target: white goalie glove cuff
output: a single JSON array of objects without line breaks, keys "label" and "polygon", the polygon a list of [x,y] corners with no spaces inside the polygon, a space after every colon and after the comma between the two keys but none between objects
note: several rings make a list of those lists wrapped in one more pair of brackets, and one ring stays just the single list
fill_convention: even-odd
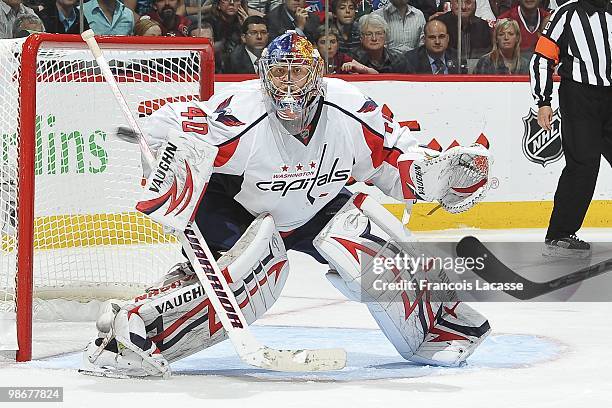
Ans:
[{"label": "white goalie glove cuff", "polygon": [[449,148],[443,152],[421,147],[417,147],[401,155],[398,160],[398,166],[405,200],[418,199],[426,201],[438,201],[445,210],[452,213],[458,213],[467,210],[483,199],[488,188],[489,173],[491,158],[486,138],[482,135],[475,144],[466,147],[458,145]]}]

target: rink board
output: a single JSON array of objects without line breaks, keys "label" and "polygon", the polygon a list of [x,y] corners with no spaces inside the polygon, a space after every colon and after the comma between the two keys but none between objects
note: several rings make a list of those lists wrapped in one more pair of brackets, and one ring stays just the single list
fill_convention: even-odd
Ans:
[{"label": "rink board", "polygon": [[[540,164],[528,159],[523,139],[530,131],[538,139],[537,132],[527,129],[526,120],[535,109],[526,78],[519,78],[512,82],[500,82],[472,76],[469,82],[432,82],[410,76],[350,76],[351,82],[375,100],[389,105],[398,120],[418,120],[422,130],[414,134],[422,144],[434,138],[444,147],[456,139],[463,144],[470,144],[482,133],[488,137],[494,159],[491,182],[492,187],[483,203],[463,214],[452,215],[440,210],[432,216],[427,214],[437,206],[427,203],[415,205],[410,225],[413,230],[441,229],[469,227],[484,228],[537,228],[546,226],[552,206],[552,199],[559,175],[563,167],[563,156]],[[139,162],[138,148],[118,141],[110,136],[116,127],[116,111],[108,104],[105,83],[82,83],[69,95],[64,88],[53,91],[61,93],[62,106],[51,104],[48,112],[41,112],[39,120],[44,121],[54,118],[56,124],[51,131],[43,130],[37,136],[43,152],[36,157],[36,170],[38,174],[37,193],[45,195],[54,207],[37,209],[37,225],[52,225],[48,217],[55,208],[69,208],[72,214],[61,233],[72,236],[79,231],[79,225],[92,221],[74,214],[94,214],[95,223],[101,225],[115,224],[116,237],[83,237],[85,245],[113,245],[138,232],[122,230],[117,224],[139,228],[139,225],[115,221],[135,215],[127,208],[117,208],[113,200],[74,203],[72,193],[66,194],[68,185],[71,192],[85,191],[102,186],[111,189],[118,184],[117,175],[111,173],[115,163]],[[585,222],[586,227],[604,227],[612,225],[607,216],[612,208],[612,172],[607,164],[603,164],[592,205]],[[77,106],[84,95],[88,95],[98,109],[95,115],[75,115],[65,106]],[[121,186],[132,190],[135,203],[138,198],[140,175],[121,174]],[[404,206],[372,188],[364,189],[389,207],[399,217]],[[235,84],[222,75],[215,84],[217,92]],[[2,140],[4,153],[15,139],[4,133]],[[543,150],[559,142],[556,137],[541,140]],[[167,90],[169,97],[178,91],[170,86]],[[11,246],[4,235],[4,248]],[[60,128],[60,123],[69,123],[68,128]],[[151,237],[139,237],[147,242]],[[557,109],[555,97],[552,108]],[[238,75],[230,78],[245,79]]]},{"label": "rink board", "polygon": [[[434,217],[426,215],[437,206],[433,204],[416,204],[409,226],[414,230],[429,230],[470,227],[491,229],[522,228],[541,228],[547,226],[558,178],[564,166],[564,159],[560,151],[560,134],[558,126],[552,134],[547,134],[534,126],[533,115],[537,112],[527,77],[455,76],[442,77],[398,75],[353,75],[344,77],[377,102],[388,104],[398,121],[417,120],[422,128],[415,135],[420,142],[426,144],[434,137],[444,148],[455,140],[462,144],[470,144],[482,133],[489,139],[493,158],[491,188],[482,204],[463,214],[451,215],[442,210],[436,212]],[[600,173],[592,204],[584,224],[585,227],[612,227],[609,215],[612,210],[612,172],[608,163],[602,160]],[[251,78],[246,76],[219,76],[215,86],[217,92],[235,84],[231,81]],[[385,204],[399,204],[373,188],[364,189]],[[557,91],[559,83],[555,82],[552,107],[556,112],[558,108]],[[388,205],[394,214],[400,215],[403,207]]]}]

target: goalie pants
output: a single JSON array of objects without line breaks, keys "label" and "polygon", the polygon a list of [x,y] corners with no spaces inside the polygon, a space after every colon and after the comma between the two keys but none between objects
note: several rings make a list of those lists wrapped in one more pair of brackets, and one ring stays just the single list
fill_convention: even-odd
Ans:
[{"label": "goalie pants", "polygon": [[559,90],[559,100],[562,119],[562,143],[566,164],[560,177],[554,199],[554,206],[546,238],[555,239],[576,233],[580,229],[593,196],[602,155],[612,166],[612,87],[600,87],[582,84],[563,78]]},{"label": "goalie pants", "polygon": [[[205,194],[196,213],[195,221],[214,255],[218,259],[221,252],[229,250],[236,242],[256,217],[251,214],[240,204],[234,200],[228,180],[231,176],[214,174],[211,178]],[[343,189],[337,196],[305,224],[294,230],[287,232],[280,232],[287,250],[291,249],[311,255],[320,263],[327,263],[318,251],[313,247],[313,240],[332,218],[344,205],[352,195],[347,189]]]}]

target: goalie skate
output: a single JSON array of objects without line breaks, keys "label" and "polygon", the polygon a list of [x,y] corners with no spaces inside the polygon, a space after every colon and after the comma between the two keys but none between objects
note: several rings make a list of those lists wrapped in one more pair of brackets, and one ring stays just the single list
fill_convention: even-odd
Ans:
[{"label": "goalie skate", "polygon": [[83,369],[78,371],[83,374],[116,378],[145,377],[149,376],[166,378],[170,376],[169,364],[152,342],[141,339],[129,330],[131,326],[137,325],[142,322],[137,319],[130,320],[128,313],[115,304],[110,304],[107,311],[101,314],[96,323],[99,332],[98,337],[90,342],[84,351],[83,364]]}]

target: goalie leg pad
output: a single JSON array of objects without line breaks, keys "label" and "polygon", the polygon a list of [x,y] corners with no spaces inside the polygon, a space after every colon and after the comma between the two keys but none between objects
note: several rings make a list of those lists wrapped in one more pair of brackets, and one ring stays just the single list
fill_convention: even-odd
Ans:
[{"label": "goalie leg pad", "polygon": [[[161,285],[155,285],[120,309],[131,318],[140,320],[146,341],[151,342],[166,360],[170,362],[178,360],[224,340],[227,336],[195,274],[191,269],[189,264],[185,263],[175,267],[160,280]],[[274,303],[279,296],[287,277],[289,269],[284,245],[271,216],[266,214],[256,219],[232,248],[218,260],[218,264],[229,284],[249,324],[261,317]]]},{"label": "goalie leg pad", "polygon": [[431,281],[445,280],[444,270],[413,271],[401,271],[396,268],[380,268],[384,259],[407,255],[415,259],[422,255],[409,241],[409,234],[398,220],[376,201],[363,194],[355,194],[328,224],[315,239],[314,244],[333,269],[325,276],[349,299],[364,302],[386,336],[404,358],[420,363],[450,366],[460,364],[467,358],[490,331],[487,320],[469,307],[459,302],[436,301],[428,291],[412,290],[383,290],[384,285],[403,280],[416,281],[426,278]]}]

